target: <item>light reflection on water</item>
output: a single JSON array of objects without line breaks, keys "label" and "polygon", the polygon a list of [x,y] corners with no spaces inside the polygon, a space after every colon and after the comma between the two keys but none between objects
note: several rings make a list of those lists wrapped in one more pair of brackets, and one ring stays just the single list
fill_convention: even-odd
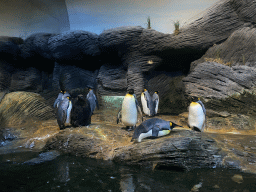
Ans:
[{"label": "light reflection on water", "polygon": [[134,167],[118,165],[110,161],[105,161],[85,158],[65,155],[62,155],[51,161],[33,165],[23,163],[29,159],[34,158],[39,154],[32,152],[13,153],[10,158],[7,154],[1,155],[0,178],[1,191],[82,191],[127,192],[134,191],[139,192],[158,191],[175,191],[179,192],[186,191],[221,191],[225,192],[230,191],[243,191],[241,192],[255,191],[256,187],[256,176],[252,174],[247,174],[239,172],[235,170],[217,169],[203,169],[186,172],[180,172],[168,170],[157,170],[145,169]]}]

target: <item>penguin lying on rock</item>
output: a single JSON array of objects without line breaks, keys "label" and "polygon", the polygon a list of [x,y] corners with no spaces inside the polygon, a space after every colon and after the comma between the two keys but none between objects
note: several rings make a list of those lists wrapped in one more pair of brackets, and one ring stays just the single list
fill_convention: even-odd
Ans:
[{"label": "penguin lying on rock", "polygon": [[203,132],[205,127],[206,127],[206,112],[205,108],[203,104],[199,99],[199,98],[193,96],[192,99],[192,101],[188,109],[189,112],[188,117],[188,123],[189,127],[196,131]]},{"label": "penguin lying on rock", "polygon": [[131,142],[132,141],[141,142],[142,139],[149,137],[158,137],[163,136],[169,134],[171,130],[175,127],[183,127],[170,121],[166,121],[158,118],[151,118],[153,119],[149,119],[141,123],[134,131]]},{"label": "penguin lying on rock", "polygon": [[64,94],[65,98],[61,101],[60,101],[57,111],[57,122],[60,128],[60,129],[64,129],[65,125],[65,123],[70,123],[70,115],[72,107],[71,96],[67,93]]},{"label": "penguin lying on rock", "polygon": [[136,96],[133,89],[129,89],[127,94],[126,94],[122,103],[122,107],[118,114],[117,119],[117,125],[121,120],[126,127],[129,131],[134,129],[135,126],[136,128],[137,118],[137,111],[139,112],[142,117],[142,121],[143,121],[143,117],[142,114],[141,109],[136,98]]}]

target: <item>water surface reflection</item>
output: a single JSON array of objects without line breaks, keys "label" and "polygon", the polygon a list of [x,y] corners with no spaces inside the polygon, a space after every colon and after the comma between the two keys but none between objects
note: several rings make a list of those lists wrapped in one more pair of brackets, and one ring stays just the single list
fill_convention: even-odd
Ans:
[{"label": "water surface reflection", "polygon": [[0,169],[1,173],[0,177],[1,191],[85,191],[129,192],[134,191],[138,192],[161,191],[183,192],[196,191],[221,191],[225,192],[230,191],[234,192],[243,191],[241,192],[255,191],[256,187],[256,175],[243,173],[235,170],[219,169],[203,169],[184,172],[180,172],[169,170],[154,170],[118,165],[110,161],[105,161],[85,158],[65,155],[57,156],[54,160],[32,165],[25,163],[29,159],[37,157],[39,153],[29,152],[22,152],[20,153],[13,153],[12,156],[5,155],[1,155],[1,164]]}]

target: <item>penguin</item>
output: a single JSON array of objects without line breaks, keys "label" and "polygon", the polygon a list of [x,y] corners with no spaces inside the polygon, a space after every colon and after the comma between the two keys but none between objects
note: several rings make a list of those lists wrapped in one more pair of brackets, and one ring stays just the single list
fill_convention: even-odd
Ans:
[{"label": "penguin", "polygon": [[69,94],[66,94],[65,98],[59,103],[59,106],[57,110],[57,122],[60,128],[60,129],[64,129],[65,125],[65,123],[70,123],[70,115],[72,107],[72,105],[71,98]]},{"label": "penguin", "polygon": [[143,121],[143,117],[142,114],[141,109],[136,98],[136,96],[133,89],[129,89],[127,93],[124,98],[123,102],[122,103],[122,107],[118,114],[117,119],[117,125],[121,120],[126,127],[128,131],[132,130],[136,127],[137,119],[137,111],[139,112],[142,117],[142,121]]},{"label": "penguin", "polygon": [[158,91],[155,91],[152,97],[153,105],[154,110],[155,114],[156,115],[158,111],[159,100]]},{"label": "penguin", "polygon": [[144,90],[141,94],[141,101],[143,109],[143,111],[146,115],[150,116],[154,116],[155,112],[154,110],[154,106],[152,100],[152,99],[148,91],[146,90],[148,89],[144,89]]},{"label": "penguin", "polygon": [[188,111],[189,111],[188,118],[188,123],[189,127],[196,131],[203,132],[206,125],[206,110],[202,102],[196,97],[192,97],[192,101],[189,106]]},{"label": "penguin", "polygon": [[61,90],[60,93],[59,93],[57,98],[54,103],[53,107],[56,108],[57,107],[58,109],[58,106],[61,100],[63,100],[64,90]]},{"label": "penguin", "polygon": [[98,101],[92,89],[90,88],[89,87],[89,91],[86,97],[87,99],[90,103],[91,111],[91,113],[92,115],[97,105],[97,109],[99,109]]},{"label": "penguin", "polygon": [[71,118],[71,125],[74,127],[83,126],[87,126],[91,124],[91,111],[90,102],[81,94],[80,94],[72,101]]},{"label": "penguin", "polygon": [[53,106],[54,108],[58,108],[60,101],[62,101],[65,97],[69,95],[70,97],[70,94],[64,90],[63,91],[62,89],[58,95],[57,99],[55,101]]},{"label": "penguin", "polygon": [[158,118],[151,118],[153,119],[149,119],[141,123],[134,131],[131,142],[132,141],[139,142],[141,142],[142,139],[149,137],[158,137],[163,136],[169,134],[174,127],[183,127],[170,121],[166,121]]}]

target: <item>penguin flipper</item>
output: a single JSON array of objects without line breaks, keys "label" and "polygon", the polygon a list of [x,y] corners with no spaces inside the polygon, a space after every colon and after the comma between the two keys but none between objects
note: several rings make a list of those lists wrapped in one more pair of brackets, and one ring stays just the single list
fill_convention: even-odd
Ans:
[{"label": "penguin flipper", "polygon": [[206,115],[206,110],[203,103],[201,103],[203,102],[199,100],[196,102],[200,104],[205,115]]},{"label": "penguin flipper", "polygon": [[152,130],[152,136],[154,137],[158,137],[159,129],[160,128],[153,127]]},{"label": "penguin flipper", "polygon": [[117,124],[121,121],[122,113],[121,114],[121,109],[120,109],[117,116]]},{"label": "penguin flipper", "polygon": [[137,110],[140,114],[142,118],[142,123],[143,121],[143,116],[142,111],[140,107],[137,99],[135,94],[133,94],[135,99],[136,106]]}]

